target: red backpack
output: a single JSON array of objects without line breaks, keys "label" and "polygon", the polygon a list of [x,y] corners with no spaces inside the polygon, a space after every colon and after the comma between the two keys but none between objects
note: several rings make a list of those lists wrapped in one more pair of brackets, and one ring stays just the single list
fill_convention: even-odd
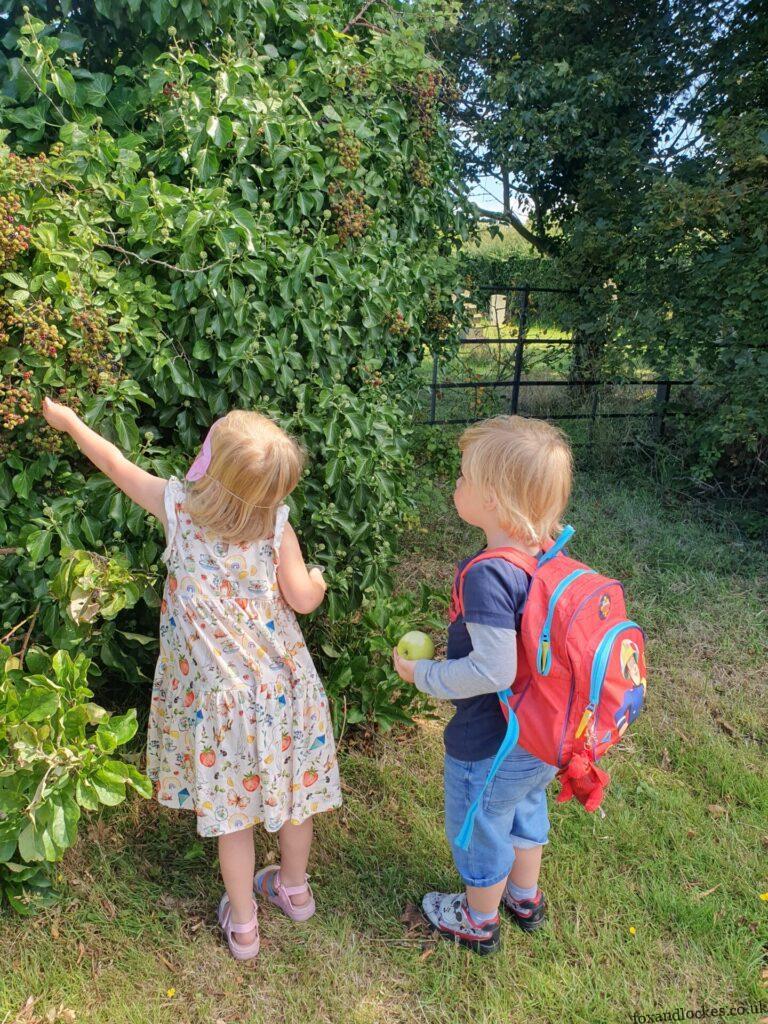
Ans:
[{"label": "red backpack", "polygon": [[[517,672],[508,689],[498,694],[507,722],[507,732],[486,779],[485,788],[517,741],[527,752],[560,769],[557,776],[563,786],[557,800],[579,799],[590,812],[598,808],[610,776],[595,763],[609,747],[617,743],[642,708],[646,686],[644,635],[639,625],[627,618],[622,584],[561,553],[575,531],[568,525],[555,542],[536,558],[510,546],[487,549],[471,560],[455,578],[451,598],[450,621],[463,613],[464,578],[473,565],[486,559],[501,558],[526,572],[532,578],[518,634]],[[482,799],[482,791],[471,808],[455,842],[465,850],[470,840],[474,817]]]}]

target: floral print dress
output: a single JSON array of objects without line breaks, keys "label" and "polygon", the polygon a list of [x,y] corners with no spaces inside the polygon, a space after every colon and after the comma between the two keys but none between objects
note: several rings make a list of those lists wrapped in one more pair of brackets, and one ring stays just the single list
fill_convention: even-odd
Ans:
[{"label": "floral print dress", "polygon": [[327,699],[294,613],[279,592],[276,576],[278,550],[289,511],[284,503],[277,510],[274,537],[250,543],[228,543],[195,526],[185,509],[185,483],[171,477],[166,487],[167,547],[162,557],[169,569],[161,608],[160,653],[155,675],[148,730],[147,771],[154,782],[156,799],[166,806],[195,810],[199,835],[212,837],[240,830],[260,822],[272,833],[289,821],[298,824],[311,815],[341,806],[341,790]]}]

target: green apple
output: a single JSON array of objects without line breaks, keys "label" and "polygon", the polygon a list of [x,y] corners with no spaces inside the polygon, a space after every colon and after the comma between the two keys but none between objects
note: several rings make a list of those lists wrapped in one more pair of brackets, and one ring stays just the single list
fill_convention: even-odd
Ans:
[{"label": "green apple", "polygon": [[432,659],[434,655],[434,646],[430,637],[424,633],[419,631],[410,631],[401,638],[397,646],[398,653],[407,660]]}]

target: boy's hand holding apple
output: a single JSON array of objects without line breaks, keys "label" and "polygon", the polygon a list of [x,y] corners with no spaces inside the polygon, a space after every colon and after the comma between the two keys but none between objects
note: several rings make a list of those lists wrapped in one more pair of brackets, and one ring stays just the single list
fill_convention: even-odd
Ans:
[{"label": "boy's hand holding apple", "polygon": [[410,631],[403,636],[393,651],[393,662],[395,670],[402,680],[414,684],[414,673],[416,661],[424,659],[432,659],[434,652],[434,646],[430,638],[425,634],[419,631]]}]

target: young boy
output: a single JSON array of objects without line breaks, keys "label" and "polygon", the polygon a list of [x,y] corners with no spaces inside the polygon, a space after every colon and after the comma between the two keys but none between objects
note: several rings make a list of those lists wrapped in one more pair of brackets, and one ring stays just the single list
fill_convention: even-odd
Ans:
[{"label": "young boy", "polygon": [[[464,611],[448,627],[447,661],[409,661],[393,653],[395,669],[401,677],[436,698],[453,701],[456,711],[446,728],[444,777],[446,832],[457,868],[466,888],[463,894],[428,893],[421,902],[430,926],[442,936],[484,954],[499,949],[499,901],[526,932],[543,925],[547,906],[538,882],[543,847],[549,831],[546,788],[558,770],[516,746],[503,763],[487,790],[475,819],[473,835],[466,852],[454,843],[469,807],[479,793],[507,729],[497,694],[513,683],[517,667],[517,637],[531,577],[502,558],[480,561],[467,572],[464,582]],[[546,422],[501,415],[470,427],[461,437],[462,464],[453,499],[460,518],[485,532],[487,549],[511,546],[537,557],[546,541],[560,530],[559,521],[569,499],[572,479],[572,453],[563,433]],[[457,573],[470,561],[469,557],[459,564]]]}]

